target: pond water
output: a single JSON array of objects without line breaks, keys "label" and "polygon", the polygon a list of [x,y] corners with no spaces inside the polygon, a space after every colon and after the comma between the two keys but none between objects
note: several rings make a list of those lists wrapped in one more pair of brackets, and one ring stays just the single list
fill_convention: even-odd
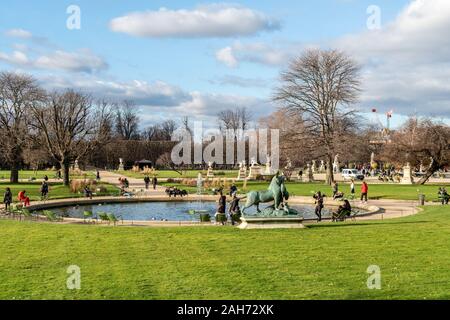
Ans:
[{"label": "pond water", "polygon": [[[117,216],[122,216],[123,220],[138,221],[199,221],[199,214],[191,214],[190,211],[195,210],[200,210],[208,212],[212,218],[215,213],[217,205],[213,202],[202,202],[193,201],[189,202],[150,202],[128,203],[119,203],[95,205],[87,205],[71,207],[66,207],[55,209],[53,211],[66,217],[79,218],[83,218],[83,211],[92,211],[95,217],[100,212],[114,213]],[[303,205],[291,205],[291,207],[302,213],[305,219],[316,218],[313,206]],[[330,211],[325,209],[321,212],[325,218],[330,216]],[[257,212],[254,207],[245,212],[250,215]],[[260,205],[261,210],[267,205]]]}]

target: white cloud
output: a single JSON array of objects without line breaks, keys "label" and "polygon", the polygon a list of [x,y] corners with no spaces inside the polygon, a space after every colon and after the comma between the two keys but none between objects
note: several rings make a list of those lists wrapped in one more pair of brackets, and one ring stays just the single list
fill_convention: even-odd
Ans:
[{"label": "white cloud", "polygon": [[24,39],[29,39],[33,38],[33,37],[32,33],[26,30],[22,29],[10,29],[5,32],[5,35],[9,37]]},{"label": "white cloud", "polygon": [[216,58],[219,62],[223,63],[229,67],[235,67],[238,65],[238,61],[234,55],[233,48],[229,47],[224,47],[226,48],[221,49],[216,52]]},{"label": "white cloud", "polygon": [[259,98],[236,95],[206,93],[197,91],[188,92],[176,86],[160,81],[156,81],[151,83],[137,80],[126,82],[122,82],[111,79],[104,79],[88,74],[78,74],[70,77],[52,76],[39,76],[39,81],[46,90],[63,90],[71,88],[92,94],[96,98],[105,98],[112,101],[133,100],[149,121],[153,118],[168,118],[179,119],[184,116],[188,116],[215,125],[216,121],[215,117],[219,111],[239,107],[248,107],[252,112],[255,119],[267,114],[275,109],[270,102]]},{"label": "white cloud", "polygon": [[67,52],[59,50],[52,53],[48,55],[44,55],[39,57],[35,60],[34,64],[37,68],[52,69],[57,69],[76,72],[85,72],[90,73],[102,70],[107,69],[108,65],[103,59],[91,52],[91,50],[83,49],[76,52]]},{"label": "white cloud", "polygon": [[[337,48],[346,52],[360,62],[363,67],[361,109],[367,111],[374,107],[382,111],[387,111],[393,109],[398,113],[408,115],[417,112],[433,115],[450,117],[450,39],[447,35],[450,28],[450,0],[414,0],[390,23],[385,25],[381,30],[370,30],[341,37],[323,44],[303,45],[299,43],[284,43],[274,41],[270,44],[260,43],[248,43],[236,42],[228,47],[227,53],[234,58],[233,64],[227,63],[227,59],[222,59],[216,54],[217,60],[230,66],[235,66],[245,62],[285,68],[288,60],[301,53],[306,47],[316,47]],[[225,52],[222,48],[219,52]]]},{"label": "white cloud", "polygon": [[4,61],[10,64],[22,66],[26,66],[30,63],[26,54],[20,51],[15,51],[10,54],[5,54],[7,53],[0,52],[0,61]]},{"label": "white cloud", "polygon": [[16,66],[41,69],[60,70],[72,72],[82,72],[91,73],[106,69],[108,68],[107,63],[101,58],[88,49],[82,49],[75,52],[68,52],[59,50],[33,58],[28,57],[25,52],[16,50],[11,55],[0,51],[0,60]]},{"label": "white cloud", "polygon": [[157,11],[136,12],[111,20],[110,25],[111,30],[141,37],[226,37],[252,35],[262,31],[269,31],[279,29],[280,25],[278,21],[269,17],[262,13],[251,9],[236,5],[216,4],[211,4],[198,7],[192,10],[181,9],[179,10],[173,10],[162,8]]},{"label": "white cloud", "polygon": [[244,43],[240,41],[236,41],[230,46],[220,49],[216,51],[216,60],[230,67],[236,67],[239,63],[246,62],[259,64],[272,67],[276,67],[285,66],[291,58],[303,50],[305,48],[299,43],[294,43],[268,44],[260,42],[250,42]]},{"label": "white cloud", "polygon": [[450,75],[450,37],[446,36],[450,28],[450,0],[415,0],[410,3],[397,17],[394,21],[384,26],[381,30],[364,32],[359,34],[351,35],[336,40],[331,45],[346,51],[363,64],[363,88],[362,105],[367,109],[371,106],[384,110],[393,109],[399,113],[408,115],[416,112],[446,116],[450,116],[450,86],[448,82]]},{"label": "white cloud", "polygon": [[244,88],[250,88],[257,87],[264,88],[269,86],[269,81],[259,78],[253,78],[243,77],[235,75],[227,75],[219,77],[209,80],[209,83],[216,85],[223,86],[236,86]]}]

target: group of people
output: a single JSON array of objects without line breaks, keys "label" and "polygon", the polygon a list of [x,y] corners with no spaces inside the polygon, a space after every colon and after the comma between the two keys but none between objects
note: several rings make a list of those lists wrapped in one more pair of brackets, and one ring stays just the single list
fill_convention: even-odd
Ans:
[{"label": "group of people", "polygon": [[188,196],[188,192],[185,190],[181,190],[177,188],[172,186],[172,187],[167,188],[165,191],[167,195],[168,195],[170,199],[172,196],[176,198],[178,196],[182,197],[187,196]]},{"label": "group of people", "polygon": [[[8,211],[11,209],[11,205],[13,201],[13,196],[10,188],[8,187],[7,186],[4,196],[3,202],[5,206],[5,210]],[[30,199],[27,195],[25,190],[21,190],[18,194],[17,198],[19,202],[20,203],[25,207],[31,206],[30,205]]]},{"label": "group of people", "polygon": [[148,190],[151,182],[154,190],[156,190],[157,185],[158,181],[156,176],[154,176],[151,180],[149,176],[145,176],[144,179],[145,186],[146,190]]},{"label": "group of people", "polygon": [[227,207],[227,199],[223,192],[223,188],[219,190],[219,195],[218,206],[217,211],[215,215],[216,221],[224,225],[229,218],[231,220],[231,224],[234,225],[238,221],[241,216],[241,211],[239,203],[241,199],[237,195],[237,191],[238,191],[237,187],[233,184],[231,188],[229,193],[232,198],[229,204],[228,217],[227,216],[226,205]]},{"label": "group of people", "polygon": [[450,198],[450,196],[445,188],[446,187],[440,187],[438,192],[439,200],[441,201],[442,205],[448,205]]},{"label": "group of people", "polygon": [[[324,197],[326,196],[319,191],[314,194],[313,197],[315,200],[315,215],[317,216],[318,222],[322,221],[322,211],[324,208]],[[332,217],[333,221],[337,220],[345,214],[346,216],[350,216],[352,210],[350,202],[345,198],[343,204],[338,208],[337,212],[333,213]],[[368,192],[369,188],[367,183],[364,180],[361,186],[361,199],[360,197],[362,203],[367,203],[368,199]],[[344,193],[339,191],[339,187],[337,181],[332,186],[333,200],[343,199],[344,197]],[[355,199],[355,184],[352,179],[350,186],[351,199]]]},{"label": "group of people", "polygon": [[[339,187],[337,182],[333,182],[332,188],[333,200],[343,199],[345,195],[344,193],[339,191]],[[360,201],[366,203],[368,200],[368,189],[369,189],[368,185],[364,180],[361,186],[361,194]],[[355,183],[353,179],[352,178],[350,185],[350,197],[351,199],[355,199]]]}]

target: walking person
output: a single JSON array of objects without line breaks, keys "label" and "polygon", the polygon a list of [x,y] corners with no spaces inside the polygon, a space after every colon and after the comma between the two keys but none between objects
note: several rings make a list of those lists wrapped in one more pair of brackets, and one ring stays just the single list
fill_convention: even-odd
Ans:
[{"label": "walking person", "polygon": [[144,177],[145,189],[148,190],[149,188],[150,180],[151,179],[147,176]]},{"label": "walking person", "polygon": [[7,187],[5,192],[3,202],[5,205],[5,211],[6,211],[10,210],[10,206],[12,202],[12,193],[9,187]]},{"label": "walking person", "polygon": [[239,217],[241,216],[241,212],[239,204],[240,198],[237,197],[236,193],[234,193],[233,196],[233,198],[230,204],[229,211],[229,213],[232,225],[234,226],[236,221],[238,221]]},{"label": "walking person", "polygon": [[353,178],[351,181],[350,188],[351,198],[352,200],[355,199],[355,186]]},{"label": "walking person", "polygon": [[218,206],[216,216],[216,222],[220,222],[223,225],[225,225],[226,219],[226,197],[227,196],[223,195],[223,191],[222,188],[219,192],[220,196],[218,202]]},{"label": "walking person", "polygon": [[318,222],[321,222],[322,218],[322,210],[324,207],[324,198],[321,192],[319,191],[312,197],[314,197],[316,206],[315,209],[315,213],[318,218]]},{"label": "walking person", "polygon": [[99,181],[101,180],[100,173],[100,172],[98,169],[96,172],[96,180]]},{"label": "walking person", "polygon": [[47,195],[48,197],[49,190],[49,186],[46,180],[45,179],[42,183],[40,191],[41,193],[41,200],[44,200],[48,198]]},{"label": "walking person", "polygon": [[366,182],[365,181],[362,183],[361,190],[361,202],[363,202],[367,203],[368,199],[368,186]]},{"label": "walking person", "polygon": [[156,190],[157,185],[158,181],[156,176],[154,176],[152,180],[153,190]]}]

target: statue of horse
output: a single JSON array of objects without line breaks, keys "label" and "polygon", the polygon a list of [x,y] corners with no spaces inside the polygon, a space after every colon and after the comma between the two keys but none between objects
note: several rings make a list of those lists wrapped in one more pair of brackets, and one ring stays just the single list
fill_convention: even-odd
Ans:
[{"label": "statue of horse", "polygon": [[272,180],[267,191],[252,191],[248,193],[246,197],[247,201],[245,206],[242,211],[243,215],[245,212],[245,210],[255,205],[257,209],[258,213],[260,213],[259,204],[274,201],[274,210],[279,210],[282,205],[284,204],[284,200],[288,200],[289,194],[285,186],[285,177],[281,175],[277,174]]}]

